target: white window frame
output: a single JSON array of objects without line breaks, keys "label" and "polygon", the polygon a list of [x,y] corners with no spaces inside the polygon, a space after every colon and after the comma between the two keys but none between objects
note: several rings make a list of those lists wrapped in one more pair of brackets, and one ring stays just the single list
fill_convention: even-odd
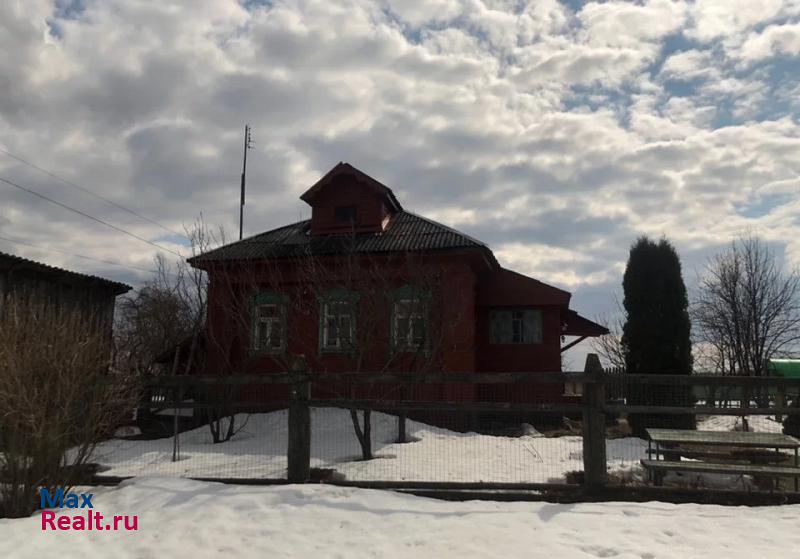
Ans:
[{"label": "white window frame", "polygon": [[[428,343],[427,307],[426,303],[419,299],[398,299],[393,302],[392,310],[393,330],[393,345],[396,350],[415,350],[424,349]],[[404,338],[400,338],[400,321],[404,318],[408,320],[408,327]],[[415,341],[415,319],[422,330],[419,341]],[[408,311],[401,315],[400,309],[405,309]]]},{"label": "white window frame", "polygon": [[[327,300],[322,303],[321,322],[322,320],[321,329],[322,333],[321,348],[322,352],[342,352],[352,350],[355,339],[355,311],[353,301],[340,299]],[[332,341],[331,336],[330,320],[332,319],[337,322],[336,338]],[[347,334],[343,337],[342,319],[347,316]],[[332,308],[339,306],[338,312],[332,312]],[[341,312],[343,306],[347,311]]]},{"label": "white window frame", "polygon": [[[254,324],[253,348],[256,352],[265,353],[280,353],[286,350],[286,328],[285,305],[281,303],[262,303],[254,306],[255,313]],[[262,316],[261,311],[266,308],[275,308],[274,316]],[[280,337],[279,345],[272,345],[272,334],[277,331]],[[267,328],[263,346],[262,344],[262,330]]]}]

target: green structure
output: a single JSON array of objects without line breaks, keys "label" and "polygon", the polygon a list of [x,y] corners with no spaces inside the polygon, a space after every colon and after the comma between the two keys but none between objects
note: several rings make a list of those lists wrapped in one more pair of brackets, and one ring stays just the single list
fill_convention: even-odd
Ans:
[{"label": "green structure", "polygon": [[771,376],[781,376],[787,378],[800,378],[800,359],[771,359],[769,370]]}]

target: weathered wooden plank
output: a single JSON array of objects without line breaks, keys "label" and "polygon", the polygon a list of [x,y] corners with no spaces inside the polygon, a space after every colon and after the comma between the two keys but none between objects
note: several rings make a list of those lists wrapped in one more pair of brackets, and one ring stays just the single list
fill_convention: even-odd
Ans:
[{"label": "weathered wooden plank", "polygon": [[393,401],[342,399],[321,400],[315,399],[308,402],[311,407],[328,407],[348,409],[399,410],[421,410],[451,412],[486,411],[487,412],[541,412],[564,413],[581,413],[584,408],[583,404],[571,403],[532,403],[484,402],[464,402],[442,401],[427,402],[423,401]]},{"label": "weathered wooden plank", "polygon": [[800,408],[795,407],[745,408],[727,408],[698,406],[694,407],[690,406],[659,406],[616,404],[605,404],[602,409],[607,413],[655,413],[681,415],[710,415],[733,416],[768,415],[782,414],[785,415],[800,415]]},{"label": "weathered wooden plank", "polygon": [[417,481],[411,480],[395,481],[327,480],[320,483],[328,485],[377,489],[419,489],[442,490],[529,490],[533,491],[540,490],[573,490],[580,486],[576,484],[556,483],[510,482],[452,482],[430,481]]},{"label": "weathered wooden plank", "polygon": [[645,469],[659,471],[684,471],[698,473],[743,474],[794,477],[800,477],[800,467],[780,466],[756,464],[713,463],[696,461],[670,461],[642,459],[641,464]]},{"label": "weathered wooden plank", "polygon": [[[301,376],[313,383],[406,384],[448,384],[452,383],[503,384],[530,383],[553,384],[568,382],[591,383],[644,384],[670,386],[700,386],[742,388],[800,388],[800,378],[723,376],[717,375],[658,375],[654,374],[620,375],[610,375],[604,374],[588,375],[584,372],[477,372],[386,373],[344,372],[340,373],[309,373]],[[296,373],[281,372],[255,375],[213,376],[164,376],[148,379],[147,386],[205,385],[212,384],[238,385],[291,384],[299,379]]]},{"label": "weathered wooden plank", "polygon": [[158,377],[148,380],[148,386],[230,385],[291,384],[299,380],[305,380],[318,384],[396,384],[400,385],[419,384],[517,384],[521,383],[538,384],[558,384],[566,382],[596,382],[597,376],[588,377],[581,373],[539,372],[508,372],[486,373],[461,372],[431,373],[353,373],[311,373],[299,376],[291,373],[269,373],[260,375],[212,376],[168,376]]},{"label": "weathered wooden plank", "polygon": [[710,446],[731,446],[753,448],[782,448],[789,449],[800,448],[800,440],[788,435],[780,433],[769,433],[734,431],[713,431],[691,430],[661,429],[647,429],[648,437],[654,442],[662,444],[700,444]]},{"label": "weathered wooden plank", "polygon": [[646,374],[626,374],[621,376],[621,382],[629,384],[651,384],[669,386],[688,386],[693,385],[716,386],[747,387],[768,387],[772,386],[779,387],[800,387],[800,378],[768,377],[727,376],[717,375],[668,375]]}]

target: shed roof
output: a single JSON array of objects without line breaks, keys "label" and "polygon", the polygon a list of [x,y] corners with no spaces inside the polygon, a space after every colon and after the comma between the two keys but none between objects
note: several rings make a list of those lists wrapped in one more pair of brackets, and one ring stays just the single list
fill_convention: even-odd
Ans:
[{"label": "shed roof", "polygon": [[594,337],[609,334],[609,330],[606,327],[596,323],[578,314],[576,311],[569,309],[563,319],[564,322],[562,334],[571,336]]},{"label": "shed roof", "polygon": [[129,285],[95,276],[71,271],[0,251],[0,271],[25,271],[40,275],[53,281],[74,285],[81,285],[89,287],[98,286],[111,290],[116,296],[125,293],[131,289]]}]

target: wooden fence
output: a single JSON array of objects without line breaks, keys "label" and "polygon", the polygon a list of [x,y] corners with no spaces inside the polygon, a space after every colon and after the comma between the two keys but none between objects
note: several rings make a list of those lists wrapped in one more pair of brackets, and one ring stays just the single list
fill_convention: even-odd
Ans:
[{"label": "wooden fence", "polygon": [[[202,387],[207,391],[219,387],[288,385],[290,397],[284,408],[288,408],[287,478],[290,483],[301,483],[311,480],[311,407],[326,407],[396,411],[401,418],[412,410],[430,410],[454,412],[506,412],[580,414],[583,443],[583,490],[601,491],[607,484],[606,416],[635,413],[747,416],[754,415],[800,415],[800,407],[786,405],[786,394],[800,394],[800,380],[777,377],[736,377],[709,375],[629,375],[604,372],[596,356],[590,354],[585,370],[578,372],[529,373],[511,372],[479,373],[461,372],[420,374],[398,373],[316,373],[297,372],[250,376],[205,377],[185,376],[153,378],[151,386],[174,391],[175,398],[161,400],[161,408],[199,408],[209,405],[202,402],[181,402],[177,394],[192,388]],[[450,383],[463,384],[579,384],[582,388],[579,401],[515,403],[493,402],[418,401],[403,399],[313,399],[311,387],[325,384],[367,386],[378,385],[413,386]],[[694,405],[675,405],[665,401],[663,405],[634,405],[626,401],[627,389],[636,385],[652,387],[689,387],[705,395],[734,390],[739,396],[738,406],[718,407],[706,400]],[[374,487],[422,487],[446,489],[496,489],[512,487],[519,489],[547,488],[550,484],[508,484],[443,482],[439,483],[388,482],[353,482],[353,484]],[[773,398],[759,399],[758,395],[779,395]],[[251,410],[257,403],[241,404]],[[227,410],[236,411],[235,405]]]}]

